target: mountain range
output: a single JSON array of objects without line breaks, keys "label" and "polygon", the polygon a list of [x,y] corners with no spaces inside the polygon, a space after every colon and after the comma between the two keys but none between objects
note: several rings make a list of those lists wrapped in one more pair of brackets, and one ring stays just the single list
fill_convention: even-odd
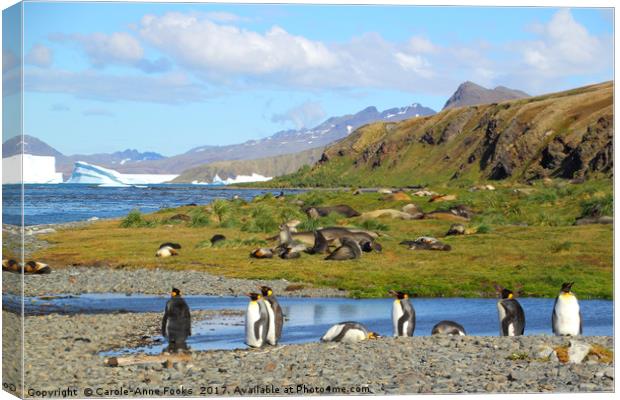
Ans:
[{"label": "mountain range", "polygon": [[526,181],[548,177],[580,179],[596,176],[613,176],[613,81],[567,91],[497,103],[447,109],[433,116],[412,119],[396,123],[378,122],[364,126],[344,139],[328,147],[315,166],[304,168],[290,175],[277,178],[269,184],[276,186],[404,186],[444,182],[457,179],[472,182],[488,180],[513,179]]},{"label": "mountain range", "polygon": [[[418,103],[414,103],[408,106],[380,111],[372,105],[356,113],[329,118],[313,128],[280,131],[268,137],[225,146],[200,146],[178,155],[167,157],[151,152],[141,152],[129,149],[124,151],[86,155],[65,155],[38,139],[29,135],[24,136],[24,149],[26,153],[37,155],[47,155],[56,157],[56,168],[67,178],[70,174],[76,161],[83,161],[128,174],[179,174],[178,182],[207,181],[217,175],[223,179],[253,172],[268,176],[276,176],[293,172],[301,166],[314,164],[325,147],[341,140],[362,126],[379,121],[388,123],[392,123],[434,115],[435,111]],[[462,83],[443,108],[448,109],[471,104],[491,103],[516,98],[529,97],[526,93],[516,90],[500,87],[491,90],[470,82]],[[3,144],[3,158],[21,152],[21,138],[14,137]],[[282,157],[296,154],[296,157]]]}]

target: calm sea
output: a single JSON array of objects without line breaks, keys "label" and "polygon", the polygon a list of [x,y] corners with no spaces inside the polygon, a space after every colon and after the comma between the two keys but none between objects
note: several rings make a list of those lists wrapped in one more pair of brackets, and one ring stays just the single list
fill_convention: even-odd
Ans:
[{"label": "calm sea", "polygon": [[[163,208],[180,206],[192,203],[207,204],[216,199],[230,199],[236,195],[247,200],[267,192],[278,194],[281,190],[231,189],[194,185],[167,184],[151,185],[140,187],[99,187],[95,185],[79,184],[37,185],[25,185],[24,202],[24,215],[25,225],[31,225],[80,221],[94,217],[103,218],[110,218],[123,216],[133,209],[139,209],[143,212],[151,212]],[[21,191],[19,185],[3,185],[2,199],[3,203],[3,224],[21,224]],[[287,194],[300,192],[297,190],[285,190]]]}]

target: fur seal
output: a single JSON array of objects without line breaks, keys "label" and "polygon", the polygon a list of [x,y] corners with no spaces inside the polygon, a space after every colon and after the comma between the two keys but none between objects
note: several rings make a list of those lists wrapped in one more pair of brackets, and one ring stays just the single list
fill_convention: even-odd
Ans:
[{"label": "fur seal", "polygon": [[341,246],[339,247],[326,257],[325,260],[347,260],[360,258],[362,253],[362,249],[357,241],[353,239],[348,237],[341,238]]},{"label": "fur seal", "polygon": [[181,249],[181,245],[177,243],[166,242],[166,243],[161,244],[157,252],[156,253],[156,257],[162,257],[162,258],[179,255],[177,254],[179,253],[175,250]]},{"label": "fur seal", "polygon": [[347,205],[337,205],[335,206],[326,206],[322,207],[316,206],[306,208],[305,211],[308,217],[315,219],[320,217],[324,217],[332,213],[336,213],[348,218],[356,217],[362,215],[357,211]]},{"label": "fur seal", "polygon": [[409,250],[434,250],[447,251],[451,250],[451,245],[447,244],[441,242],[435,238],[431,237],[420,237],[412,241],[410,240],[403,241],[399,244],[408,246]]},{"label": "fur seal", "polygon": [[215,234],[210,240],[211,244],[214,245],[218,242],[226,240],[226,238],[224,235],[220,234]]}]

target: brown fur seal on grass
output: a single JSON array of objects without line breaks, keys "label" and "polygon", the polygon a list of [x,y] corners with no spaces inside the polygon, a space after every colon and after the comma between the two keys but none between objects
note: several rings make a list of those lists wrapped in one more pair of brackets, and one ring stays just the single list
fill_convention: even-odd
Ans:
[{"label": "brown fur seal on grass", "polygon": [[420,237],[415,240],[403,241],[399,243],[402,245],[406,245],[411,250],[436,250],[447,251],[451,250],[451,246],[449,244],[445,244],[441,242],[435,238],[429,237]]},{"label": "brown fur seal on grass", "polygon": [[166,243],[161,244],[157,252],[156,253],[156,257],[162,257],[162,258],[179,255],[178,254],[177,249],[181,249],[181,245],[177,243],[166,242]]},{"label": "brown fur seal on grass", "polygon": [[362,251],[361,247],[357,241],[353,239],[348,237],[341,238],[341,246],[339,247],[324,259],[327,260],[344,260],[357,259],[361,257]]},{"label": "brown fur seal on grass", "polygon": [[331,206],[319,207],[317,206],[313,207],[309,207],[304,210],[309,217],[315,219],[320,217],[324,217],[332,213],[336,213],[348,218],[360,216],[361,214],[348,205],[337,205],[335,206]]}]

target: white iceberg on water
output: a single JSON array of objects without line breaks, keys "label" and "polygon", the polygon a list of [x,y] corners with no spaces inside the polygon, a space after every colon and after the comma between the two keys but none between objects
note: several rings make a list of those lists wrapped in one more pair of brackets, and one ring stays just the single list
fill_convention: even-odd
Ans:
[{"label": "white iceberg on water", "polygon": [[81,161],[74,163],[74,168],[71,176],[66,183],[95,184],[102,186],[125,186],[145,184],[156,184],[168,182],[177,177],[179,175],[165,174],[122,174],[114,170],[91,164]]},{"label": "white iceberg on water", "polygon": [[29,154],[18,154],[2,159],[2,184],[18,184],[22,183],[22,177],[25,184],[55,184],[63,182],[62,172],[56,172],[55,165],[55,156],[37,156]]},{"label": "white iceberg on water", "polygon": [[211,182],[201,182],[196,180],[192,181],[192,184],[203,185],[228,185],[240,183],[259,182],[264,182],[273,179],[272,177],[266,177],[262,175],[255,173],[250,174],[252,175],[238,175],[233,178],[221,179],[217,173]]}]

